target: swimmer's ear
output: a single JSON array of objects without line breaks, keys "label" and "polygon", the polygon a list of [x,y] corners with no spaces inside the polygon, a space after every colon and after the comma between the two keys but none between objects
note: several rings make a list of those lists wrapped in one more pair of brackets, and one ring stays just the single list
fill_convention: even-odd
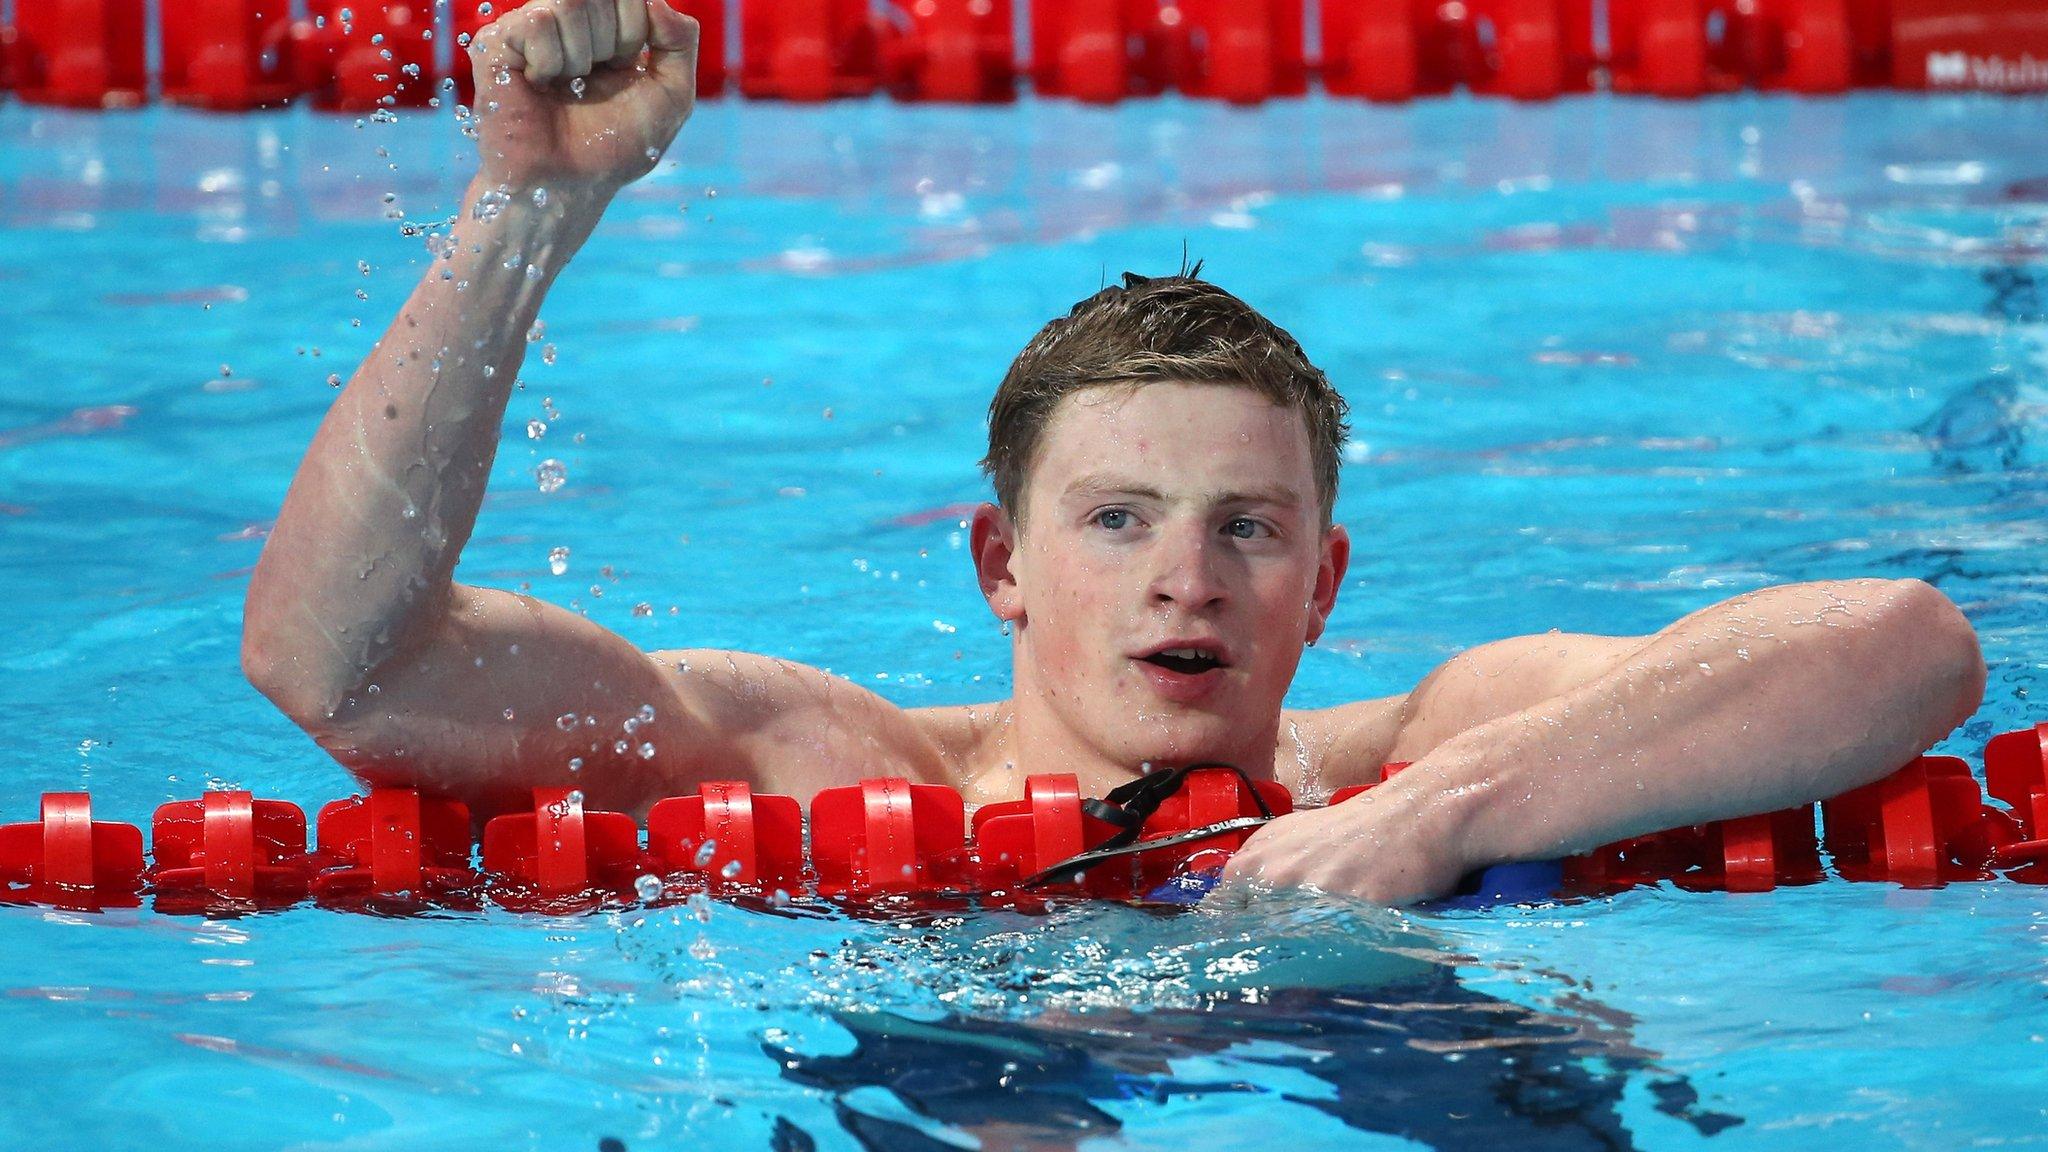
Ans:
[{"label": "swimmer's ear", "polygon": [[1019,536],[1015,522],[1008,511],[993,503],[984,502],[976,508],[971,521],[971,547],[980,589],[996,617],[1007,624],[1021,620],[1024,614],[1023,600],[1013,568]]},{"label": "swimmer's ear", "polygon": [[1306,641],[1312,644],[1322,635],[1331,614],[1348,568],[1351,546],[1348,531],[1341,525],[1333,525],[1323,533],[1319,565],[1309,607],[1311,615]]}]

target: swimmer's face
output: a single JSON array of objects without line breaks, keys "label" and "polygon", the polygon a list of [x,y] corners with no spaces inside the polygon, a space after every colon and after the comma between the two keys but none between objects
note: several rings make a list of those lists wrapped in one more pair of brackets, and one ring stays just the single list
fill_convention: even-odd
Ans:
[{"label": "swimmer's face", "polygon": [[[1060,401],[1044,431],[1025,486],[1022,528],[990,504],[975,521],[975,549],[984,591],[997,615],[1014,626],[1016,693],[1019,721],[1069,745],[1075,742],[1125,767],[1220,760],[1258,771],[1272,762],[1282,702],[1306,643],[1321,634],[1348,561],[1349,541],[1342,527],[1323,528],[1305,419],[1248,388],[1225,384],[1162,383],[1083,390]],[[1032,770],[1062,770],[1049,762]]]}]

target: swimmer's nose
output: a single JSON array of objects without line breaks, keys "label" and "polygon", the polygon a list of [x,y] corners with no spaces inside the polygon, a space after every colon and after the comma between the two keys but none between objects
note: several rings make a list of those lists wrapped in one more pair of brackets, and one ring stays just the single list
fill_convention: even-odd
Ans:
[{"label": "swimmer's nose", "polygon": [[1191,609],[1213,607],[1225,599],[1227,591],[1220,569],[1223,548],[1203,527],[1196,525],[1176,525],[1161,532],[1154,558],[1157,567],[1149,589],[1150,599],[1157,606],[1173,605]]}]

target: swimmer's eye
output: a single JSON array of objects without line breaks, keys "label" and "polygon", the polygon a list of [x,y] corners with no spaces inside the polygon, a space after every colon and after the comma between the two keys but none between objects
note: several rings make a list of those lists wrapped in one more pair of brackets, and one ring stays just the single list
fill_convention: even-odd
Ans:
[{"label": "swimmer's eye", "polygon": [[1237,517],[1228,522],[1225,530],[1235,538],[1246,540],[1263,538],[1272,534],[1269,528],[1259,521],[1248,517]]}]

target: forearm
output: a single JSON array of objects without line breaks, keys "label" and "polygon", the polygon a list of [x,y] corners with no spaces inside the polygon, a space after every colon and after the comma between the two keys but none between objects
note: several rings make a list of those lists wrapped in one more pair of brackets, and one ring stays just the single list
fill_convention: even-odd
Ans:
[{"label": "forearm", "polygon": [[1888,774],[1940,739],[1975,711],[1983,690],[1984,666],[1969,624],[1940,593],[1915,582],[1874,582],[1839,597],[1806,585],[1774,589],[1731,601],[1669,630],[1608,674],[1568,692],[1470,730],[1444,743],[1391,782],[1443,817],[1471,868],[1506,860],[1549,858],[1660,829],[1775,810],[1835,795]]},{"label": "forearm", "polygon": [[547,289],[592,229],[604,205],[560,196],[536,206],[530,194],[515,194],[484,221],[474,209],[483,186],[472,185],[451,240],[330,409],[300,467],[251,581],[245,616],[244,661],[254,681],[291,713],[331,711],[379,665],[444,610],[456,561],[473,528],[495,452],[506,405],[526,350],[526,338]]}]

